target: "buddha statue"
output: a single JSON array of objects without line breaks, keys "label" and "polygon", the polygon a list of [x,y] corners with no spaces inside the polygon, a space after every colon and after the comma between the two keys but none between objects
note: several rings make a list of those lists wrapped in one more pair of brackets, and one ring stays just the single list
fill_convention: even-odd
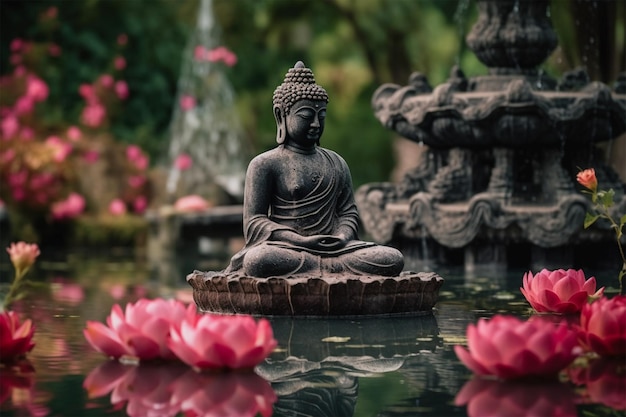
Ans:
[{"label": "buddha statue", "polygon": [[245,183],[243,223],[244,227],[245,247],[233,257],[225,273],[239,273],[252,277],[265,278],[275,276],[300,276],[331,277],[335,274],[370,275],[393,277],[399,275],[404,265],[402,253],[393,248],[359,240],[357,232],[359,217],[354,199],[350,171],[344,159],[333,151],[320,146],[320,140],[323,132],[328,100],[327,92],[316,83],[312,71],[299,61],[286,75],[283,83],[276,88],[273,97],[273,113],[276,121],[278,146],[255,157],[248,166]]}]

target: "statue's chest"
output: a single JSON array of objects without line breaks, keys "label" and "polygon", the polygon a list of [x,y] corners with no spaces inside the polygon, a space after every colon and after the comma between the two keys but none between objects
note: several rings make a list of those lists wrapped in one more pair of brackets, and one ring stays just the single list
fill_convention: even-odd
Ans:
[{"label": "statue's chest", "polygon": [[278,193],[280,197],[286,200],[297,201],[314,194],[315,190],[325,188],[328,184],[329,179],[333,174],[328,171],[327,161],[323,158],[316,157],[307,160],[291,161],[296,163],[286,164],[283,171],[280,176],[279,180]]}]

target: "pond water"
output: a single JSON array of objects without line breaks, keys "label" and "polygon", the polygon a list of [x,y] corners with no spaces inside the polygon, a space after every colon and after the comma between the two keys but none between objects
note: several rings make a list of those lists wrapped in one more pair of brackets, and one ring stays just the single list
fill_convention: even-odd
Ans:
[{"label": "pond water", "polygon": [[[443,268],[437,271],[445,279],[435,311],[429,315],[386,318],[326,319],[270,318],[279,348],[252,373],[199,374],[178,364],[126,365],[108,360],[89,346],[82,333],[87,320],[104,321],[114,303],[124,305],[140,298],[173,297],[189,302],[192,292],[184,281],[184,273],[167,280],[154,277],[140,257],[129,256],[123,252],[104,256],[62,256],[47,259],[43,255],[28,276],[41,284],[13,307],[24,318],[31,318],[36,325],[35,348],[27,355],[32,370],[0,369],[0,415],[5,416],[238,416],[251,416],[244,406],[257,402],[273,402],[273,416],[349,416],[368,417],[431,416],[540,415],[616,416],[624,413],[608,407],[623,394],[624,383],[611,383],[615,368],[611,367],[607,378],[597,377],[599,386],[575,386],[567,381],[544,383],[507,383],[475,379],[454,354],[453,345],[465,343],[465,331],[468,324],[497,313],[528,317],[531,312],[519,291],[523,271],[466,276],[463,271]],[[596,273],[601,285],[615,285],[616,273]],[[7,258],[0,264],[2,281],[6,283],[12,272]],[[471,392],[469,404],[461,403],[459,393]]]}]

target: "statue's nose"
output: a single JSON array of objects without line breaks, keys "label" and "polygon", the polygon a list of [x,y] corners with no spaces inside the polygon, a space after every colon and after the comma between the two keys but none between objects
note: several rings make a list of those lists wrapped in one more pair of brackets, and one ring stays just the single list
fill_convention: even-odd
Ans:
[{"label": "statue's nose", "polygon": [[320,127],[320,124],[319,117],[315,116],[311,124],[311,127]]}]

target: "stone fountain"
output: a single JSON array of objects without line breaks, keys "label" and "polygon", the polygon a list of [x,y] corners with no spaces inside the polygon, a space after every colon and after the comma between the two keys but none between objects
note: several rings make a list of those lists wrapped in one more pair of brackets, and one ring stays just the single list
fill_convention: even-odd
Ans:
[{"label": "stone fountain", "polygon": [[614,211],[618,219],[626,210],[625,185],[604,161],[596,144],[611,141],[626,131],[626,74],[621,75],[613,90],[604,84],[589,81],[589,76],[581,69],[567,73],[558,81],[538,68],[557,46],[557,38],[550,21],[548,0],[478,0],[479,17],[466,39],[468,46],[489,69],[488,75],[466,78],[461,69],[454,67],[447,82],[433,89],[421,73],[412,73],[408,85],[384,84],[377,89],[372,99],[375,115],[384,126],[409,139],[425,146],[415,167],[398,183],[376,183],[363,185],[355,195],[365,228],[375,241],[398,247],[416,265],[462,258],[468,272],[480,266],[504,266],[514,261],[530,263],[535,268],[572,264],[578,245],[615,239],[607,223],[583,231],[582,223],[590,203],[576,186],[575,176],[579,169],[593,167],[603,188],[616,190]]}]

